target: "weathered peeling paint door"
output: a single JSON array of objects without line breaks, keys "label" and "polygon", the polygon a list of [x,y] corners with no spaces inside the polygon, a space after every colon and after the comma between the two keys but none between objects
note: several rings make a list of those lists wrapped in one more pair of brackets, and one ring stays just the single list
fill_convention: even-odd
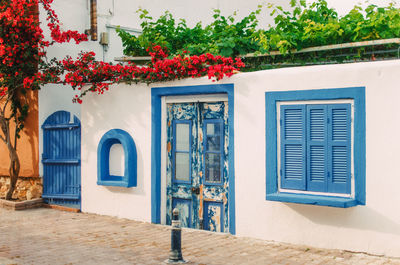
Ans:
[{"label": "weathered peeling paint door", "polygon": [[221,232],[229,232],[228,221],[228,126],[228,102],[217,102],[177,103],[167,104],[167,200],[166,205],[167,223],[170,224],[172,211],[175,207],[179,209],[182,226]]}]

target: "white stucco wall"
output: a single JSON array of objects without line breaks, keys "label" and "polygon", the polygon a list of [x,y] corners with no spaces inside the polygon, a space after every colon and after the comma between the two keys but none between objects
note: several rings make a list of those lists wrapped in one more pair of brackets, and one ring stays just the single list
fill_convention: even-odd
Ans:
[{"label": "white stucco wall", "polygon": [[[220,83],[234,83],[235,89],[235,134],[234,138],[235,150],[235,177],[236,227],[237,235],[325,248],[341,249],[400,257],[400,211],[396,208],[400,204],[398,160],[400,122],[397,109],[400,92],[398,88],[400,67],[400,60],[394,61],[291,68],[238,74]],[[283,91],[351,87],[366,86],[366,206],[358,206],[347,209],[266,201],[265,134],[265,91]],[[103,95],[90,95],[86,97],[81,110],[82,128],[82,211],[129,218],[146,221],[151,221],[151,87],[144,85],[118,85]],[[135,141],[138,152],[138,186],[134,188],[111,188],[97,185],[97,145],[102,135],[111,128],[119,128],[128,131]],[[174,86],[208,84],[212,83],[206,78],[200,78],[160,84],[156,86]]]},{"label": "white stucco wall", "polygon": [[[400,211],[396,208],[400,203],[400,194],[397,190],[400,183],[400,174],[396,166],[399,160],[400,140],[397,136],[400,128],[400,120],[396,101],[400,95],[398,86],[400,65],[399,61],[305,67],[238,74],[220,83],[235,83],[235,135],[236,231],[239,236],[247,236],[319,247],[345,249],[400,257]],[[310,89],[337,88],[352,86],[366,86],[367,138],[367,162],[366,189],[367,205],[345,209],[265,201],[265,92]],[[74,93],[71,88],[48,84],[39,93],[39,125],[56,110],[68,110],[82,119],[82,211],[129,218],[137,220],[150,221],[151,209],[151,114],[150,87],[143,85],[118,85],[102,96],[90,95],[85,98],[82,106],[71,102]],[[135,11],[140,7],[148,9],[153,17],[157,17],[168,9],[178,18],[186,18],[190,26],[200,20],[205,24],[211,20],[211,8],[220,8],[225,16],[239,9],[239,18],[254,10],[261,1],[255,0],[246,1],[206,0],[194,7],[192,1],[175,0],[166,2],[161,0],[146,1],[114,0],[98,0],[99,20],[98,33],[110,31],[110,47],[106,53],[99,43],[90,41],[79,45],[67,44],[52,47],[47,54],[61,58],[68,54],[75,58],[81,50],[94,50],[99,60],[111,61],[114,57],[122,55],[122,46],[113,29],[107,28],[106,24],[137,28],[140,22]],[[136,144],[138,155],[138,184],[135,189],[97,186],[97,145],[102,135],[111,128],[121,128],[131,134]],[[87,0],[55,1],[54,6],[65,29],[76,29],[82,32],[89,27],[89,5]],[[158,84],[154,86],[196,85],[212,83],[206,78]],[[330,1],[341,14],[346,12],[359,0],[343,1]],[[288,1],[276,0],[272,2],[288,7]],[[42,133],[40,129],[40,155],[42,152]],[[114,159],[113,168],[119,168],[118,159]],[[267,19],[260,22],[266,24],[272,21]],[[390,1],[373,1],[385,4]],[[43,12],[40,20],[45,19]]]},{"label": "white stucco wall", "polygon": [[[396,208],[400,201],[397,189],[400,174],[396,166],[399,157],[395,155],[400,147],[400,140],[395,136],[400,127],[396,101],[400,93],[398,88],[400,65],[399,61],[305,67],[247,73],[235,76],[230,80],[235,84],[235,152],[236,208],[237,233],[244,236],[259,237],[265,239],[330,248],[343,249],[395,256],[400,256],[400,213]],[[346,209],[265,201],[265,100],[263,96],[265,91],[282,91],[366,86],[366,205]]]},{"label": "white stucco wall", "polygon": [[[124,85],[120,85],[111,88],[110,94],[103,97],[96,95],[90,95],[86,101],[82,105],[82,177],[82,198],[85,198],[82,204],[82,210],[88,212],[92,212],[146,221],[150,221],[150,190],[151,152],[150,148],[151,136],[151,119],[150,88],[145,85],[132,86]],[[97,147],[101,138],[109,129],[124,129],[131,135],[135,142],[137,150],[137,187],[133,188],[105,187],[97,185]],[[110,167],[118,167],[118,161],[115,161]],[[126,97],[120,98],[121,93],[126,95]]]},{"label": "white stucco wall", "polygon": [[[176,0],[165,1],[161,0],[140,0],[136,1],[126,0],[97,0],[98,16],[98,41],[81,42],[78,46],[73,41],[68,44],[56,44],[48,49],[48,58],[56,57],[61,59],[68,55],[75,59],[81,51],[95,51],[97,60],[113,62],[114,58],[123,56],[123,46],[115,31],[115,26],[131,28],[133,33],[140,28],[140,22],[139,15],[135,12],[140,8],[147,9],[153,18],[157,18],[167,10],[173,14],[177,21],[181,18],[186,19],[188,25],[192,26],[201,20],[204,26],[212,21],[212,10],[216,8],[221,10],[222,14],[228,16],[237,10],[237,19],[240,19],[256,9],[259,4],[272,3],[288,8],[290,0],[250,0],[246,1],[230,0],[206,0],[196,3],[192,1]],[[72,103],[72,99],[75,94],[69,86],[55,85],[46,85],[39,92],[39,124],[42,125],[45,119],[54,112],[60,110],[72,111],[79,119],[80,115],[79,106]],[[90,28],[90,0],[81,0],[61,1],[53,1],[52,6],[56,12],[62,24],[62,29],[66,30],[70,29],[82,32]],[[335,7],[340,14],[348,12],[359,0],[328,0],[329,4]],[[40,19],[45,36],[50,40],[50,33],[47,26],[46,13],[41,7],[40,12]],[[273,22],[272,18],[268,16],[269,13],[265,7],[263,12],[260,16],[260,27],[265,27]],[[109,32],[109,46],[105,49],[99,42],[101,32]],[[43,149],[42,130],[39,130],[39,153],[41,156]],[[391,1],[388,0],[376,0],[370,2],[385,5]],[[43,172],[41,162],[38,169],[41,176]]]}]

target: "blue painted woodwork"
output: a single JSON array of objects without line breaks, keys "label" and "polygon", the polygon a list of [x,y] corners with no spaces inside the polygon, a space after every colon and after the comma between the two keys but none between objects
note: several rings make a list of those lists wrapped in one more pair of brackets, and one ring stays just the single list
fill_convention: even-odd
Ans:
[{"label": "blue painted woodwork", "polygon": [[179,212],[179,219],[181,222],[181,227],[192,227],[192,201],[189,199],[172,198],[172,209],[178,208]]},{"label": "blue painted woodwork", "polygon": [[[167,225],[171,222],[173,206],[173,201],[179,199],[190,201],[192,209],[190,219],[192,223],[189,224],[185,222],[182,224],[194,228],[204,228],[204,221],[203,214],[204,200],[213,201],[222,203],[221,209],[224,213],[220,216],[228,216],[229,206],[227,199],[229,183],[228,168],[228,164],[226,160],[228,157],[228,148],[224,148],[228,143],[228,114],[229,106],[224,102],[209,102],[207,103],[197,102],[195,103],[179,103],[167,104],[167,166],[166,170],[167,180],[167,198],[166,202],[167,214]],[[205,161],[209,154],[216,155],[217,161],[213,166],[217,167],[219,182],[205,181],[205,175],[209,166]],[[180,175],[180,179],[176,179],[177,165],[177,154],[187,154],[187,162],[191,162],[188,168],[187,177]],[[229,225],[228,218],[221,219],[223,228],[222,230],[218,228],[218,231],[228,231]],[[209,139],[215,140],[213,149]],[[182,125],[187,125],[188,130],[183,130]],[[178,125],[181,125],[179,134],[177,131]]]},{"label": "blue painted woodwork", "polygon": [[328,105],[328,173],[328,192],[339,193],[344,193],[348,194],[351,193],[351,104],[335,104],[333,105]]},{"label": "blue painted woodwork", "polygon": [[327,105],[306,105],[307,120],[307,159],[307,190],[311,191],[328,192],[328,173],[327,166],[329,161],[328,154],[328,131],[327,126],[328,124]]},{"label": "blue painted woodwork", "polygon": [[[365,171],[366,167],[365,150],[365,125],[365,87],[351,87],[347,88],[312,90],[274,92],[265,92],[266,108],[266,200],[311,204],[338,207],[351,207],[357,205],[365,205],[366,201],[365,186]],[[330,196],[299,194],[279,192],[278,188],[277,145],[277,111],[276,107],[278,102],[283,101],[320,100],[332,100],[335,99],[354,99],[354,144],[354,149],[352,150],[354,162],[355,198],[347,198]],[[336,192],[340,191],[340,187]],[[340,154],[340,151],[336,153]]]},{"label": "blue painted woodwork", "polygon": [[228,165],[229,177],[229,188],[228,186],[229,197],[227,198],[229,207],[229,218],[225,218],[229,221],[229,231],[231,234],[235,234],[235,200],[234,157],[234,84],[213,84],[211,85],[183,86],[169,87],[152,87],[152,98],[151,102],[152,106],[152,136],[151,140],[152,144],[152,165],[151,174],[152,178],[151,193],[151,219],[153,223],[160,223],[161,205],[161,97],[165,96],[180,95],[192,95],[211,94],[226,93],[228,96],[228,103],[229,107],[228,114],[228,124],[227,129],[229,132]]},{"label": "blue painted woodwork", "polygon": [[44,124],[42,125],[42,129],[54,130],[59,129],[67,129],[78,128],[80,127],[80,123],[69,123],[65,124]]},{"label": "blue painted woodwork", "polygon": [[305,159],[306,161],[305,153],[306,142],[305,117],[305,105],[288,105],[286,106],[281,106],[281,121],[282,125],[281,136],[281,159],[282,163],[281,182],[282,188],[288,189],[305,190],[306,186],[306,174]]},{"label": "blue painted woodwork", "polygon": [[[193,137],[193,132],[197,132],[197,122],[198,113],[197,106],[193,103],[183,103],[179,104],[168,104],[167,107],[167,184],[167,200],[166,204],[167,216],[167,224],[171,224],[172,213],[174,200],[185,200],[186,202],[190,202],[190,223],[183,222],[183,226],[192,227],[198,227],[198,216],[197,211],[193,210],[198,207],[199,202],[195,194],[193,194],[191,188],[200,185],[197,181],[197,160],[196,153],[197,149],[195,137]],[[177,136],[177,126],[182,124],[189,124],[189,129],[186,135],[179,135],[182,137],[188,137],[188,142],[184,154],[188,154],[189,169],[187,180],[176,180],[176,163],[177,145],[178,141]]]},{"label": "blue painted woodwork", "polygon": [[79,164],[80,160],[78,159],[42,159],[42,163],[45,164]]},{"label": "blue painted woodwork", "polygon": [[[188,124],[189,126],[189,146],[188,150],[179,150],[177,147],[177,141],[172,141],[173,144],[172,149],[172,166],[173,178],[173,182],[178,183],[184,183],[191,184],[192,178],[192,153],[193,149],[192,144],[191,144],[193,140],[192,131],[192,120],[179,120],[173,119],[172,122],[173,126],[172,130],[173,134],[173,139],[176,139],[177,135],[176,133],[177,129],[177,124]],[[183,180],[180,180],[176,178],[176,155],[180,153],[183,154],[188,154],[189,158],[189,172],[188,179],[187,181]]]},{"label": "blue painted woodwork", "polygon": [[351,108],[350,104],[334,104],[314,105],[281,105],[281,163],[282,167],[281,180],[281,187],[285,189],[305,190],[309,191],[350,194],[351,190],[351,119]]},{"label": "blue painted woodwork", "polygon": [[[46,193],[48,194],[42,194],[42,198],[51,199],[70,200],[68,199],[75,200],[79,200],[80,198],[80,194],[74,194],[76,195],[70,194],[50,194]],[[51,203],[57,203],[57,201]]]},{"label": "blue painted woodwork", "polygon": [[352,198],[341,197],[331,196],[319,195],[303,194],[291,193],[279,192],[267,194],[267,200],[272,201],[305,204],[334,207],[345,208],[352,207],[360,204],[356,199]]},{"label": "blue painted woodwork", "polygon": [[[225,158],[224,153],[225,140],[224,135],[228,132],[224,133],[224,119],[208,119],[204,120],[203,127],[203,144],[204,156],[211,155],[217,155],[219,158],[219,175],[220,181],[207,181],[209,174],[206,161],[208,160],[204,157],[203,162],[204,173],[203,176],[203,183],[206,185],[224,185],[224,162]],[[217,134],[213,133],[209,134],[207,127],[209,125],[214,125],[218,130]],[[219,144],[219,148],[211,149],[209,144],[216,140],[215,145]]]},{"label": "blue painted woodwork", "polygon": [[[98,180],[97,183],[98,185],[109,186],[132,187],[136,187],[137,183],[137,156],[135,143],[130,134],[123,130],[119,129],[111,129],[103,135],[99,143],[97,153],[98,160],[97,161]],[[123,148],[124,152],[124,175],[120,176],[110,175],[109,166],[109,158],[111,146],[115,144],[121,144]]]},{"label": "blue painted woodwork", "polygon": [[63,205],[69,207],[80,208],[81,196],[81,168],[80,164],[81,144],[81,131],[79,119],[74,115],[71,120],[71,114],[66,111],[57,111],[49,116],[42,125],[43,133],[43,152],[42,156],[43,172],[43,192],[42,196],[47,203]]},{"label": "blue painted woodwork", "polygon": [[223,222],[224,218],[223,203],[219,202],[205,201],[204,204],[204,229],[207,230],[215,232],[223,232]]}]

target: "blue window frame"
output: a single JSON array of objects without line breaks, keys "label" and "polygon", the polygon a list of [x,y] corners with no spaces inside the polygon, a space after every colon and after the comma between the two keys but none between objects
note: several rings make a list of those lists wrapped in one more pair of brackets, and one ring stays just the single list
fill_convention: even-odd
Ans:
[{"label": "blue window frame", "polygon": [[[266,200],[340,207],[349,207],[357,205],[365,205],[365,87],[352,87],[349,88],[275,92],[266,92]],[[353,181],[350,174],[354,172]],[[346,104],[350,100],[352,104]],[[276,120],[280,115],[280,121]]]},{"label": "blue window frame", "polygon": [[207,185],[223,185],[223,168],[224,154],[223,150],[224,146],[224,142],[223,135],[224,137],[223,119],[209,119],[204,121],[203,126],[203,144],[204,152],[203,167],[205,172],[203,175],[203,183]]},{"label": "blue window frame", "polygon": [[[97,153],[97,165],[98,177],[97,184],[100,185],[107,186],[132,187],[136,187],[137,183],[137,157],[136,146],[132,138],[129,133],[123,130],[119,129],[112,129],[105,133],[102,137],[99,143]],[[120,176],[110,175],[109,168],[109,164],[110,148],[115,144],[121,144],[123,148],[124,152],[124,175]]]}]

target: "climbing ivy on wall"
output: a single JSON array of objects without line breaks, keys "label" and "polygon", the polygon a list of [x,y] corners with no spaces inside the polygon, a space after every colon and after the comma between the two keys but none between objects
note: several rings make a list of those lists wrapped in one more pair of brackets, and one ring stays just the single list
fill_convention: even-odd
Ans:
[{"label": "climbing ivy on wall", "polygon": [[[364,9],[358,4],[344,16],[339,16],[335,9],[328,6],[326,0],[318,0],[308,5],[305,0],[291,0],[291,10],[284,10],[281,6],[267,5],[267,11],[262,13],[262,6],[238,22],[235,19],[235,15],[224,17],[219,10],[214,10],[213,20],[210,24],[203,27],[200,21],[193,27],[188,27],[185,20],[176,21],[170,12],[166,12],[155,21],[145,9],[138,9],[142,23],[142,33],[138,36],[132,35],[121,29],[117,30],[124,47],[124,54],[135,56],[146,55],[146,49],[154,44],[167,48],[172,56],[188,50],[191,54],[209,53],[226,56],[237,56],[249,53],[266,53],[277,50],[284,54],[294,50],[298,50],[308,47],[352,42],[400,37],[400,9],[392,3],[385,7],[380,7],[370,4]],[[274,26],[259,25],[257,17],[265,14],[274,17]]]},{"label": "climbing ivy on wall", "polygon": [[187,51],[194,55],[198,55],[208,53],[225,56],[235,56],[249,52],[258,49],[254,36],[258,22],[256,17],[262,10],[258,9],[242,19],[241,21],[235,23],[235,14],[231,16],[226,17],[221,14],[220,10],[214,10],[213,19],[215,20],[204,28],[200,21],[192,28],[188,27],[184,19],[176,21],[172,14],[167,11],[156,20],[152,18],[147,10],[140,9],[136,12],[140,14],[142,33],[136,37],[121,29],[117,29],[118,34],[122,40],[124,48],[124,54],[136,56],[147,55],[146,49],[153,45],[159,45],[168,49],[171,55],[181,54],[183,51]]},{"label": "climbing ivy on wall", "polygon": [[270,15],[274,16],[275,25],[267,30],[260,30],[256,39],[260,44],[262,51],[278,50],[282,53],[285,53],[292,49],[298,50],[309,47],[369,40],[395,38],[400,36],[400,8],[396,8],[393,3],[386,7],[379,7],[375,5],[369,5],[364,10],[361,6],[357,5],[344,16],[339,17],[335,9],[329,7],[325,0],[319,0],[308,5],[303,1],[298,2],[293,0],[291,3],[293,8],[291,11],[287,11],[278,6],[272,8]]}]

